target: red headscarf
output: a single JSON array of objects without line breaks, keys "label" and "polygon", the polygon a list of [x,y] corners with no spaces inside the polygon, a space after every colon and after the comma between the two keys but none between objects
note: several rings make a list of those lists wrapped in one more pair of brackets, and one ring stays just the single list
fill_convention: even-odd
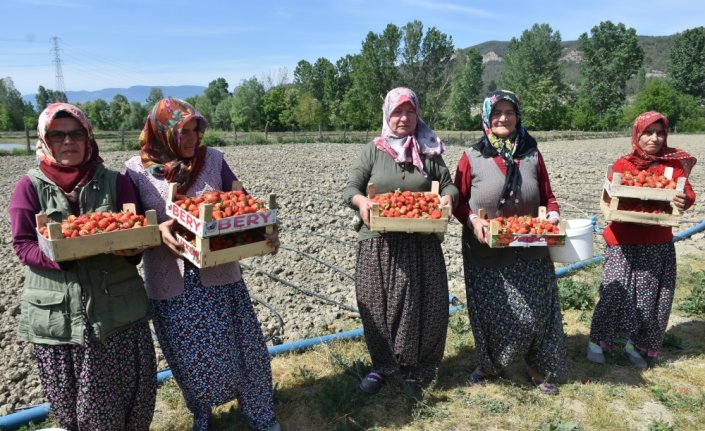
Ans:
[{"label": "red headscarf", "polygon": [[[185,193],[197,177],[203,165],[205,158],[206,146],[201,144],[208,122],[192,105],[181,99],[167,98],[157,102],[151,111],[140,135],[141,159],[143,166],[149,170],[153,175],[163,177],[169,182],[177,182],[179,193]],[[194,156],[186,159],[181,153],[179,140],[181,128],[192,119],[196,119],[198,123],[198,141]]]},{"label": "red headscarf", "polygon": [[[40,169],[45,175],[61,188],[64,193],[71,199],[72,193],[77,185],[84,184],[92,177],[95,164],[104,162],[99,155],[98,147],[93,134],[92,129],[86,116],[78,107],[67,103],[53,103],[46,107],[39,116],[37,129],[38,133],[38,140],[35,147],[35,151]],[[63,165],[56,160],[46,139],[47,134],[53,121],[59,112],[66,112],[80,123],[87,133],[86,149],[83,161],[79,166],[71,166]]]},{"label": "red headscarf", "polygon": [[640,114],[635,120],[633,126],[631,144],[632,142],[632,152],[625,157],[639,169],[644,170],[650,166],[654,162],[669,160],[679,160],[686,174],[689,175],[692,168],[696,163],[697,159],[685,151],[667,146],[667,139],[661,150],[655,155],[647,155],[639,145],[639,140],[641,136],[648,127],[657,122],[661,122],[667,135],[669,128],[668,118],[657,112],[651,111]]}]

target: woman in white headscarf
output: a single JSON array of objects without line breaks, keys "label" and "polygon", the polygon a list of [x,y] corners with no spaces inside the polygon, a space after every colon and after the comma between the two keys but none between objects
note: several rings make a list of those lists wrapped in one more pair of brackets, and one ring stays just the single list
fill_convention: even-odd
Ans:
[{"label": "woman in white headscarf", "polygon": [[383,129],[381,135],[365,147],[351,169],[344,193],[345,203],[358,211],[363,222],[358,239],[355,280],[357,301],[364,328],[365,338],[372,362],[372,370],[363,380],[360,387],[365,392],[376,393],[390,376],[399,373],[406,382],[415,388],[432,381],[443,356],[448,318],[448,285],[444,259],[439,238],[434,235],[414,233],[377,233],[369,230],[369,213],[372,203],[367,194],[368,183],[375,183],[377,193],[393,192],[397,189],[413,191],[430,191],[432,181],[440,182],[441,205],[452,205],[457,199],[457,191],[441,155],[445,149],[443,144],[418,115],[418,99],[412,90],[403,87],[393,89],[387,94],[383,107]]}]

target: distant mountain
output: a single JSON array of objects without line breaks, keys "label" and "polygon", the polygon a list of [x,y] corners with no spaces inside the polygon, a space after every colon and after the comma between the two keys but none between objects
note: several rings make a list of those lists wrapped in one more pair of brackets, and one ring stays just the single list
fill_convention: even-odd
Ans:
[{"label": "distant mountain", "polygon": [[[92,91],[66,91],[68,101],[79,103],[101,99],[109,102],[113,99],[115,95],[120,94],[124,96],[131,102],[135,101],[144,104],[152,88],[157,87],[161,89],[165,97],[185,98],[202,94],[207,87],[191,85],[185,85],[181,86],[132,86],[128,88],[109,88]],[[36,94],[28,94],[22,96],[23,100],[33,103],[36,103]]]},{"label": "distant mountain", "polygon": [[[666,67],[668,62],[670,51],[674,43],[674,35],[669,36],[637,36],[639,44],[644,51],[644,65],[647,79],[653,77],[666,77]],[[509,42],[503,41],[488,41],[462,50],[476,49],[482,56],[484,68],[483,81],[486,87],[497,82],[504,67],[503,59]],[[562,63],[565,69],[565,78],[567,83],[572,86],[576,86],[579,78],[579,64],[581,60],[581,56],[578,50],[578,41],[563,41]],[[628,82],[627,87],[628,94],[635,92],[635,79],[631,78],[633,82]]]}]

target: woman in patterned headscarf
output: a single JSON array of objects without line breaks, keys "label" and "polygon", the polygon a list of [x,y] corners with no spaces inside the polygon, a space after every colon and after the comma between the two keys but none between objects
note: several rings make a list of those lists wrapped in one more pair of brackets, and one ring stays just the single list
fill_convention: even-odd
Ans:
[{"label": "woman in patterned headscarf", "polygon": [[[143,207],[156,209],[164,246],[147,251],[144,256],[145,285],[150,301],[150,308],[159,343],[176,380],[182,390],[188,407],[194,415],[194,430],[208,430],[212,407],[237,399],[241,412],[253,430],[280,430],[273,406],[272,376],[267,348],[238,261],[200,270],[181,257],[182,248],[172,233],[174,223],[165,212],[168,183],[176,182],[179,194],[195,196],[210,190],[230,191],[236,178],[220,152],[201,144],[208,123],[194,107],[181,99],[161,99],[151,110],[140,137],[141,153],[126,162],[127,172],[135,185]],[[267,239],[277,250],[279,242],[277,232]]]},{"label": "woman in patterned headscarf", "polygon": [[443,144],[418,115],[418,101],[415,93],[407,88],[395,88],[388,93],[384,101],[382,129],[381,135],[365,147],[351,170],[343,195],[346,204],[357,210],[363,222],[359,231],[355,280],[358,307],[362,318],[367,346],[372,360],[372,370],[363,380],[360,387],[365,392],[376,393],[389,376],[399,374],[415,390],[433,379],[443,356],[448,318],[448,286],[444,259],[439,238],[433,235],[409,233],[382,233],[369,231],[369,213],[372,202],[367,196],[368,183],[375,183],[377,193],[388,193],[397,189],[415,191],[430,191],[432,181],[440,181],[441,204],[453,206],[457,193],[441,155],[445,149]]},{"label": "woman in patterned headscarf", "polygon": [[147,297],[136,267],[140,260],[140,250],[126,250],[58,263],[51,260],[41,250],[37,239],[35,215],[44,212],[52,221],[60,222],[68,217],[96,211],[119,211],[124,203],[136,203],[136,196],[128,178],[104,167],[90,126],[84,113],[75,106],[65,103],[53,103],[40,114],[36,150],[38,165],[17,181],[8,209],[12,224],[13,248],[20,261],[26,266],[19,324],[19,339],[33,343],[33,352],[46,398],[50,402],[53,416],[61,427],[67,429],[103,430],[114,429],[148,430],[153,415],[156,393],[156,358],[147,319]]},{"label": "woman in patterned headscarf", "polygon": [[559,208],[551,188],[545,163],[535,141],[522,125],[518,96],[507,91],[494,91],[486,97],[483,104],[482,119],[485,136],[462,155],[456,171],[455,184],[461,194],[454,215],[463,226],[462,247],[468,310],[475,340],[478,363],[469,376],[474,384],[484,384],[516,360],[525,359],[530,380],[544,393],[557,395],[558,389],[553,380],[566,372],[566,346],[554,267],[545,247],[509,248],[489,248],[487,235],[489,221],[478,216],[479,209],[484,209],[489,217],[524,215],[538,216],[538,206],[547,207],[549,221],[557,224],[559,220]]},{"label": "woman in patterned headscarf", "polygon": [[[600,290],[600,299],[593,314],[587,357],[593,362],[605,363],[603,349],[612,347],[618,334],[626,334],[629,338],[624,347],[626,355],[633,364],[642,369],[648,367],[648,361],[654,361],[662,345],[670,314],[675,289],[676,275],[676,256],[671,227],[618,222],[611,222],[603,233],[607,245],[603,279]],[[667,169],[672,172],[670,180],[675,181],[681,177],[687,177],[697,160],[685,151],[669,147],[667,143],[669,123],[665,116],[656,112],[647,112],[638,116],[634,122],[631,141],[632,151],[615,162],[612,172],[619,173],[630,172],[636,177],[641,170],[657,175],[664,175]],[[682,211],[693,205],[696,195],[686,178],[684,191],[676,193],[671,205]]]}]

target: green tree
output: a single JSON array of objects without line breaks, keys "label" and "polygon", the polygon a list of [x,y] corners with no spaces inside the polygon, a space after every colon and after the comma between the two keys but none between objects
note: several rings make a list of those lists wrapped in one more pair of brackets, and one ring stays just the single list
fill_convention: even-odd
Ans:
[{"label": "green tree", "polygon": [[231,114],[233,97],[229,97],[224,99],[216,106],[212,120],[211,124],[212,124],[214,128],[222,130],[230,130],[233,124]]},{"label": "green tree", "polygon": [[286,87],[283,85],[271,88],[263,97],[262,102],[262,119],[267,130],[272,131],[280,131],[285,129],[286,127],[281,121],[282,114],[285,109],[286,97]]},{"label": "green tree", "polygon": [[206,118],[210,123],[213,117],[216,106],[212,103],[211,99],[202,94],[196,97],[195,103],[193,105],[200,114]]},{"label": "green tree", "polygon": [[128,129],[129,127],[128,121],[130,114],[130,104],[127,98],[121,94],[116,94],[113,98],[109,106],[111,130]]},{"label": "green tree", "polygon": [[214,80],[209,83],[207,87],[204,91],[203,96],[207,97],[210,101],[212,106],[216,107],[224,100],[230,96],[228,89],[228,84],[226,80],[221,77]]},{"label": "green tree", "polygon": [[590,108],[599,120],[590,129],[601,128],[613,129],[617,124],[621,116],[621,108],[626,96],[626,83],[642,66],[644,54],[643,50],[638,44],[636,30],[632,28],[627,29],[624,24],[620,23],[616,25],[609,21],[605,21],[592,28],[590,37],[584,32],[579,38],[579,46],[583,57],[580,65],[581,83],[579,97],[585,102],[581,106]]},{"label": "green tree", "polygon": [[146,99],[146,105],[148,110],[151,110],[154,105],[160,100],[164,98],[163,92],[161,88],[159,87],[152,87],[148,96]]},{"label": "green tree", "polygon": [[670,80],[664,79],[653,79],[647,83],[642,91],[638,94],[634,103],[625,110],[625,125],[631,125],[634,119],[640,114],[647,111],[656,111],[666,115],[669,119],[671,128],[684,132],[701,132],[705,127],[704,109],[698,105],[697,101],[693,96],[681,93],[675,88]]},{"label": "green tree", "polygon": [[146,121],[148,111],[146,106],[142,105],[138,102],[132,101],[134,102],[130,102],[130,109],[126,124],[126,129],[142,129]]},{"label": "green tree", "polygon": [[702,103],[705,103],[705,27],[700,27],[689,29],[675,36],[674,45],[671,49],[669,58],[668,69],[669,76],[673,83],[673,86],[680,92],[693,96]]},{"label": "green tree", "polygon": [[325,95],[328,102],[328,113],[329,123],[340,128],[345,128],[350,124],[344,114],[343,103],[346,94],[350,89],[352,82],[351,73],[352,75],[352,55],[347,55],[338,60],[335,65],[335,69],[334,84],[330,94]]},{"label": "green tree", "polygon": [[522,121],[527,128],[543,130],[560,129],[568,124],[564,120],[567,109],[565,102],[569,100],[567,96],[567,87],[564,83],[564,73],[560,60],[562,49],[561,37],[559,32],[554,32],[548,24],[534,24],[530,30],[524,30],[520,39],[512,38],[508,45],[504,58],[505,66],[500,78],[500,87],[517,93],[521,99],[522,111]]},{"label": "green tree", "polygon": [[[37,117],[31,104],[23,101],[20,92],[14,87],[14,83],[10,77],[0,79],[0,112],[2,128],[0,130],[23,130],[26,124],[25,120],[29,117]],[[27,127],[31,126],[27,123]]]},{"label": "green tree", "polygon": [[243,80],[239,86],[235,88],[233,93],[230,112],[233,124],[240,130],[256,130],[261,127],[262,109],[262,100],[264,96],[264,86],[254,77],[247,80]]},{"label": "green tree", "polygon": [[303,128],[310,129],[321,126],[323,119],[323,110],[322,105],[314,96],[309,93],[302,93],[298,99],[298,103],[294,111],[294,118],[299,126]]},{"label": "green tree", "polygon": [[88,118],[93,129],[98,130],[110,130],[111,128],[110,106],[104,99],[97,99],[95,100],[86,102],[80,105],[82,109]]},{"label": "green tree", "polygon": [[303,91],[313,93],[314,81],[314,76],[313,67],[310,62],[304,60],[300,60],[297,65],[294,71],[294,84],[299,85]]},{"label": "green tree", "polygon": [[49,104],[59,102],[67,102],[67,98],[64,92],[47,89],[41,85],[40,85],[37,92],[35,96],[35,100],[37,105],[37,108],[40,112],[44,110]]},{"label": "green tree", "polygon": [[478,126],[472,122],[471,108],[478,103],[483,84],[482,79],[483,67],[481,54],[476,49],[472,49],[465,52],[458,52],[456,59],[457,64],[461,65],[453,76],[451,96],[446,115],[446,127],[452,130],[469,130]]}]

